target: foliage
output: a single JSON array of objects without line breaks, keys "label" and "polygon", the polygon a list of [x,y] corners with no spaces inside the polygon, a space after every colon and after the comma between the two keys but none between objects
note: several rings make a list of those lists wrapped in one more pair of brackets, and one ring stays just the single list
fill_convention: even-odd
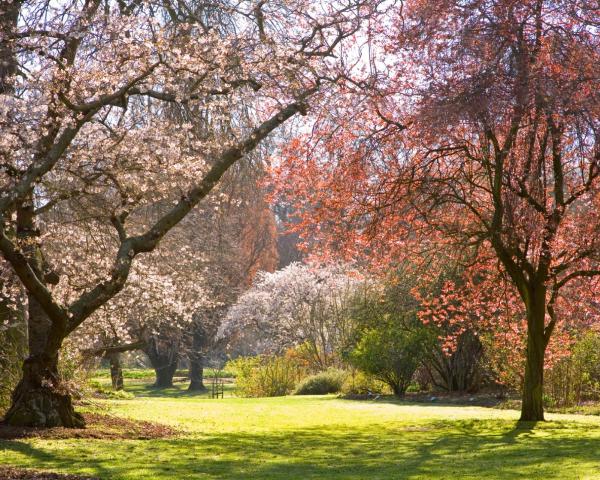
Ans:
[{"label": "foliage", "polygon": [[77,345],[73,340],[69,339],[63,343],[60,352],[58,367],[58,372],[60,379],[60,384],[63,389],[71,395],[78,399],[88,394],[89,380],[93,372],[93,365],[90,364],[88,359],[82,354]]},{"label": "foliage", "polygon": [[[0,182],[0,251],[37,307],[30,310],[30,368],[9,414],[15,422],[43,426],[59,420],[67,426],[82,423],[57,381],[57,353],[62,342],[74,332],[81,332],[80,342],[95,338],[83,330],[99,316],[104,320],[94,333],[111,341],[125,330],[121,322],[111,322],[113,312],[130,320],[137,317],[168,323],[192,317],[196,305],[209,299],[202,274],[206,269],[201,252],[173,234],[178,226],[192,236],[195,230],[186,221],[210,195],[225,196],[216,204],[239,201],[218,190],[223,176],[263,147],[268,151],[267,137],[293,117],[306,114],[315,95],[329,96],[345,76],[345,42],[356,42],[366,21],[379,12],[377,1],[333,2],[324,7],[317,2],[278,0],[266,3],[214,1],[208,7],[193,0],[173,1],[91,1],[79,2],[3,2],[0,17],[0,122],[2,126]],[[263,202],[256,222],[272,232],[275,227]],[[258,263],[246,262],[244,278],[251,277]],[[254,241],[241,247],[253,251]]]},{"label": "foliage", "polygon": [[359,396],[390,393],[391,391],[388,385],[384,382],[376,378],[372,375],[366,373],[360,370],[352,369],[346,378],[341,390],[342,394],[350,397],[355,396]]},{"label": "foliage", "polygon": [[381,44],[371,55],[389,68],[358,94],[337,97],[329,115],[317,114],[290,144],[276,173],[275,187],[300,211],[299,230],[307,236],[316,231],[313,248],[324,257],[363,258],[382,271],[404,258],[423,258],[423,272],[427,270],[427,252],[447,250],[470,266],[475,284],[479,274],[497,278],[484,296],[472,295],[476,307],[488,300],[492,317],[479,316],[479,308],[464,308],[455,320],[512,321],[516,310],[525,318],[519,345],[529,344],[523,374],[523,420],[543,420],[542,398],[544,361],[547,347],[561,323],[599,321],[600,316],[592,301],[600,284],[592,278],[600,274],[600,223],[598,191],[600,187],[600,79],[592,74],[600,60],[596,12],[588,8],[588,0],[566,0],[559,5],[550,0],[502,1],[416,1],[400,2],[383,23]]},{"label": "foliage", "polygon": [[261,272],[252,288],[245,292],[229,311],[226,319],[220,330],[220,336],[227,338],[236,336],[236,332],[243,332],[246,337],[246,343],[251,345],[258,353],[269,352],[279,353],[293,346],[300,346],[303,358],[309,362],[309,366],[315,370],[325,369],[335,363],[337,353],[346,342],[352,330],[348,315],[351,299],[364,284],[358,277],[357,273],[348,267],[333,265],[322,267],[306,264],[294,263],[281,270],[271,273]]},{"label": "foliage", "polygon": [[0,328],[0,368],[1,372],[0,377],[0,419],[5,411],[9,406],[12,392],[21,377],[22,361],[24,357],[23,334],[20,329],[13,328]]},{"label": "foliage", "polygon": [[227,363],[226,369],[235,371],[236,377],[236,394],[245,397],[269,397],[286,395],[292,392],[296,383],[303,376],[303,370],[296,360],[287,356],[266,355],[251,357],[240,357]]},{"label": "foliage", "polygon": [[546,385],[545,392],[549,405],[555,407],[567,407],[576,406],[585,401],[600,400],[600,334],[590,331],[585,334],[573,345],[571,355],[563,358],[554,364],[546,373]]},{"label": "foliage", "polygon": [[0,419],[5,411],[9,406],[12,392],[19,381],[22,373],[22,363],[27,354],[27,331],[26,314],[23,304],[23,297],[15,278],[11,273],[7,263],[0,259],[0,389]]},{"label": "foliage", "polygon": [[348,376],[348,372],[342,370],[330,368],[329,369],[306,377],[299,382],[294,391],[294,395],[317,395],[335,393],[340,392]]},{"label": "foliage", "polygon": [[356,367],[370,374],[389,385],[396,396],[403,396],[419,364],[423,350],[423,338],[422,331],[401,330],[400,328],[392,326],[384,327],[379,326],[363,331],[357,344],[348,356],[350,362]]},{"label": "foliage", "polygon": [[418,303],[411,293],[408,275],[404,276],[394,276],[395,282],[389,282],[378,291],[374,290],[355,296],[351,313],[356,326],[354,343],[350,344],[345,357],[352,365],[386,383],[396,395],[403,396],[418,366],[424,359],[427,349],[431,344],[431,329],[425,326],[417,317]]}]

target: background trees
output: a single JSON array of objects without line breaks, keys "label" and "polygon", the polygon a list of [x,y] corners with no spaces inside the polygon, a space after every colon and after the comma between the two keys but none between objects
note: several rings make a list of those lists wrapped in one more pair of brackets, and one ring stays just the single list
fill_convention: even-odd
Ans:
[{"label": "background trees", "polygon": [[301,345],[303,356],[314,369],[324,369],[336,363],[338,353],[348,340],[352,330],[349,314],[352,300],[365,285],[356,277],[357,273],[340,266],[320,267],[294,263],[281,270],[259,274],[253,286],[243,294],[227,313],[227,317],[218,334],[236,343],[240,342],[255,353],[273,352],[278,353],[290,347]]}]

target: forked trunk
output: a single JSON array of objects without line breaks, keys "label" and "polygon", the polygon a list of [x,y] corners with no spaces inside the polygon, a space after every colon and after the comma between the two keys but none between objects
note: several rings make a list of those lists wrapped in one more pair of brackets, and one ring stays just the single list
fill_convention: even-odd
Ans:
[{"label": "forked trunk", "polygon": [[[65,326],[52,322],[41,306],[32,295],[28,295],[28,337],[29,355],[23,365],[22,378],[13,392],[11,406],[5,416],[5,421],[11,425],[45,427],[84,427],[83,418],[74,411],[70,394],[61,382],[58,370],[59,351],[66,335]],[[17,236],[23,243],[23,249],[33,270],[40,281],[53,283],[57,281],[53,274],[47,271],[42,251],[37,240],[38,233],[34,224],[34,201],[30,198],[17,209]]]},{"label": "forked trunk", "polygon": [[179,357],[179,342],[159,339],[152,337],[149,341],[145,352],[148,356],[156,374],[156,379],[154,387],[159,388],[167,388],[173,386],[173,377],[177,368]]}]

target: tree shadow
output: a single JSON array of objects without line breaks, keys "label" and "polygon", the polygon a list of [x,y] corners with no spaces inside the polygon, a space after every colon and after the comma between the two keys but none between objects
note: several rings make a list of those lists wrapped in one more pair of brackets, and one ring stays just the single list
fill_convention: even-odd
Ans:
[{"label": "tree shadow", "polygon": [[[188,391],[188,382],[183,383],[175,383],[172,387],[162,388],[154,386],[152,382],[143,380],[145,381],[132,382],[126,384],[124,390],[127,392],[132,393],[137,397],[162,398],[211,398],[210,384],[207,385],[207,389],[203,391]],[[226,396],[232,396],[234,389],[234,385],[226,384],[224,388]]]},{"label": "tree shadow", "polygon": [[467,420],[393,425],[376,425],[360,428],[335,425],[261,433],[219,433],[217,428],[214,434],[152,441],[64,441],[48,443],[40,442],[0,442],[0,451],[10,453],[0,457],[9,458],[14,465],[85,474],[114,479],[147,478],[292,479],[378,479],[487,478],[520,479],[526,477],[551,479],[580,477],[595,472],[600,463],[600,427],[591,424],[592,432],[572,423],[537,426],[497,420]]}]

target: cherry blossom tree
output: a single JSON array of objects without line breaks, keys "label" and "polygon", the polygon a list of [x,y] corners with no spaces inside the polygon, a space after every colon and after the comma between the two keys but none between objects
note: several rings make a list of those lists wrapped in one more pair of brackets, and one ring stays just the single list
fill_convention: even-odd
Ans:
[{"label": "cherry blossom tree", "polygon": [[[226,171],[297,113],[305,114],[314,95],[326,96],[345,72],[342,44],[358,32],[364,19],[372,16],[377,5],[360,1],[320,2],[293,1],[190,4],[186,17],[173,22],[170,2],[86,0],[62,2],[36,2],[17,0],[0,6],[0,120],[3,132],[0,142],[1,173],[0,212],[1,217],[0,250],[28,293],[30,355],[23,366],[23,379],[17,387],[5,420],[12,424],[46,426],[78,426],[83,420],[73,410],[70,397],[61,390],[57,373],[58,352],[64,339],[123,289],[139,256],[154,251],[172,228],[182,221],[216,186]],[[104,238],[112,253],[99,261],[97,270],[89,270],[87,237],[65,223],[56,247],[62,267],[77,276],[66,280],[58,275],[45,252],[47,226],[42,217],[58,215],[65,200],[78,201],[88,212],[85,223],[90,235]],[[164,113],[175,106],[197,106],[211,126],[229,125],[227,139],[194,130],[194,124]],[[212,29],[206,18],[225,12],[235,29]],[[241,104],[249,112],[251,124],[239,122]],[[80,288],[61,288],[69,283]]]}]

